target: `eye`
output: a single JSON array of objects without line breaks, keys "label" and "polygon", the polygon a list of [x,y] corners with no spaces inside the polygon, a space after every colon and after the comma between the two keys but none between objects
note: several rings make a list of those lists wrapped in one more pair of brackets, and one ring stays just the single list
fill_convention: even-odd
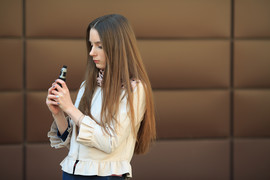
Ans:
[{"label": "eye", "polygon": [[102,46],[98,46],[99,49],[102,49]]}]

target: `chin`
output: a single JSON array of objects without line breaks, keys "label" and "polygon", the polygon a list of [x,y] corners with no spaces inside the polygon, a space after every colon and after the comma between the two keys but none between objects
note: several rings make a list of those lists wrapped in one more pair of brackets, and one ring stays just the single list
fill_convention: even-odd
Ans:
[{"label": "chin", "polygon": [[103,70],[106,68],[104,66],[96,65],[97,68]]}]

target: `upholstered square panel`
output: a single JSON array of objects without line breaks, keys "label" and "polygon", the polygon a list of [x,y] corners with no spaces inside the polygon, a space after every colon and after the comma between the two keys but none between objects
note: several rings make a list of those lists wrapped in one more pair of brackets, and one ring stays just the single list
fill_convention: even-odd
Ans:
[{"label": "upholstered square panel", "polygon": [[270,178],[270,170],[269,172],[270,164],[270,154],[269,156],[270,148],[270,140],[268,139],[256,139],[244,140],[239,139],[234,141],[234,166],[233,164],[234,169],[234,180],[269,180]]},{"label": "upholstered square panel", "polygon": [[27,50],[26,52],[27,56],[26,75],[27,89],[36,90],[47,90],[54,80],[58,78],[61,69],[63,65],[68,65],[67,79],[67,83],[69,88],[74,90],[79,88],[83,80],[86,62],[87,62],[87,54],[85,41],[81,40],[27,40]]},{"label": "upholstered square panel", "polygon": [[13,1],[7,0],[1,0],[0,3],[0,36],[21,36],[22,34],[23,29],[22,22],[23,18],[22,17],[22,12],[23,10],[22,5],[23,1],[21,0],[11,0]]},{"label": "upholstered square panel", "polygon": [[[30,92],[28,93],[27,94],[27,107],[26,111],[27,115],[26,122],[27,120],[27,141],[30,142],[48,142],[49,140],[47,136],[47,134],[50,129],[51,125],[53,121],[53,118],[47,106],[45,101],[46,101],[47,92]],[[74,91],[70,93],[73,101],[74,102],[77,92]]]},{"label": "upholstered square panel", "polygon": [[252,137],[257,136],[266,137],[264,136],[270,137],[270,109],[269,111],[270,103],[270,90],[236,90],[234,93],[234,136],[247,136]]},{"label": "upholstered square panel", "polygon": [[29,180],[49,180],[47,179],[53,180],[62,179],[62,172],[61,168],[60,163],[64,158],[67,154],[67,148],[59,149],[57,149],[51,148],[49,144],[33,144],[29,145],[29,143],[26,148],[26,179]]},{"label": "upholstered square panel", "polygon": [[132,161],[133,169],[133,175],[135,180],[146,180],[150,179],[163,180],[167,179],[200,180],[204,179],[207,180],[230,180],[230,152],[229,141],[225,140],[204,140],[182,141],[177,141],[174,140],[170,141],[159,141],[153,146],[149,154],[139,156],[135,156]]},{"label": "upholstered square panel", "polygon": [[191,138],[214,137],[224,137],[229,136],[230,130],[230,95],[229,91],[223,90],[190,90],[188,91],[155,91],[154,95],[156,107],[157,123],[157,130],[158,138]]},{"label": "upholstered square panel", "polygon": [[22,41],[18,39],[0,39],[0,86],[0,90],[17,90],[22,88],[23,84],[23,52]]},{"label": "upholstered square panel", "polygon": [[60,0],[56,1],[52,0],[41,1],[31,0],[26,0],[26,36],[31,37],[84,37],[86,28],[93,19],[102,15],[115,13],[122,14],[128,18],[133,26],[136,34],[139,37],[230,37],[230,0],[222,0],[218,1],[208,0],[201,1],[197,0],[165,1],[161,0],[135,1],[127,1],[123,0],[111,1],[104,0],[94,1],[76,1],[76,3],[72,0]]},{"label": "upholstered square panel", "polygon": [[269,52],[270,46],[270,40],[239,40],[235,42],[234,49],[235,49],[234,56],[234,83],[235,87],[246,88],[252,87],[253,88],[270,88],[270,50]]},{"label": "upholstered square panel", "polygon": [[23,150],[22,145],[1,145],[0,148],[0,157],[1,161],[0,166],[1,179],[4,180],[23,180]]},{"label": "upholstered square panel", "polygon": [[0,139],[0,143],[21,143],[23,139],[23,109],[23,94],[20,92],[1,92],[0,95],[0,106],[1,122]]},{"label": "upholstered square panel", "polygon": [[270,37],[270,20],[269,22],[270,14],[270,1],[266,0],[238,0],[234,2],[235,4],[235,23],[234,21],[235,27],[235,37]]},{"label": "upholstered square panel", "polygon": [[229,41],[203,40],[143,40],[139,42],[139,47],[141,51],[143,60],[144,60],[153,88],[158,88],[225,88],[229,87],[230,81],[230,46]]}]

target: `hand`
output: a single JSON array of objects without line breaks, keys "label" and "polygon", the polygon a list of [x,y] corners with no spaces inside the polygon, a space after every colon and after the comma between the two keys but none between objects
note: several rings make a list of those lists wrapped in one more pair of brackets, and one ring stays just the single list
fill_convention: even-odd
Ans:
[{"label": "hand", "polygon": [[[74,107],[73,103],[71,99],[69,90],[66,84],[63,80],[57,79],[53,84],[53,88],[51,92],[52,94],[48,96],[50,98],[48,99],[53,99],[55,101],[54,105],[56,104],[57,106],[61,108],[62,111],[67,112],[67,110]],[[59,85],[60,83],[61,85],[61,86]]]},{"label": "hand", "polygon": [[62,109],[59,107],[57,102],[56,101],[56,95],[53,94],[52,91],[55,90],[55,86],[53,84],[52,87],[51,86],[48,90],[48,94],[46,99],[46,103],[49,109],[53,115],[57,115],[58,114],[63,113]]}]

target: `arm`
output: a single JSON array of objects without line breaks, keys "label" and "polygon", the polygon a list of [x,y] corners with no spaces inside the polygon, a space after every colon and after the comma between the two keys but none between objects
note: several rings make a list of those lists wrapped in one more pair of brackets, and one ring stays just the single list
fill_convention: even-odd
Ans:
[{"label": "arm", "polygon": [[52,87],[48,89],[48,94],[46,99],[46,103],[48,107],[51,112],[54,119],[61,134],[67,129],[68,125],[68,124],[64,115],[64,113],[59,107],[56,101],[55,100],[55,94],[52,92],[56,90],[55,89],[53,85]]},{"label": "arm", "polygon": [[[64,112],[62,106],[60,106],[61,104],[66,105],[68,101],[70,103],[68,107],[73,107],[70,105],[73,105],[67,88],[65,85],[65,89],[62,89],[57,83],[56,84],[57,80],[48,91],[48,95],[46,101],[46,103],[48,107],[51,112],[54,119],[54,122],[52,123],[50,131],[48,133],[48,137],[50,138],[51,146],[56,148],[69,147],[69,145],[71,134],[73,123],[71,123],[71,121],[69,117],[65,117]],[[60,92],[64,97],[61,96],[61,100],[59,94]],[[79,103],[78,99],[76,99],[76,103]]]},{"label": "arm", "polygon": [[[96,148],[107,153],[111,153],[131,134],[132,128],[131,120],[128,115],[128,112],[126,98],[121,101],[118,115],[117,120],[119,124],[116,129],[114,129],[116,133],[112,134],[111,136],[104,132],[101,126],[100,126],[93,120],[89,116],[85,116],[82,120],[79,133],[77,139],[78,142],[87,146]],[[143,87],[140,82],[134,90],[133,103],[136,126],[140,123],[143,116],[145,112],[145,95]]]},{"label": "arm", "polygon": [[[75,124],[79,127],[80,125],[80,121],[83,119],[84,115],[79,109],[75,107],[75,106],[72,102],[70,95],[69,90],[65,82],[59,79],[57,79],[55,83],[53,85],[54,89],[52,91],[53,95],[50,96],[51,99],[53,99],[55,104],[64,112],[69,116],[74,123]],[[62,114],[57,114],[53,116],[58,120],[57,126],[58,124],[59,126],[57,127],[61,127],[61,129],[59,128],[60,133],[62,134],[66,129],[68,125],[65,121],[65,123],[62,121],[64,117],[62,112]],[[82,95],[81,91],[79,91],[78,97],[75,104],[78,103]],[[62,87],[57,84],[58,83],[59,83],[63,86]]]},{"label": "arm", "polygon": [[60,133],[61,136],[64,132],[65,132],[68,127],[68,123],[64,115],[64,113],[60,113],[62,114],[55,114],[57,115],[52,114],[53,117],[58,129]]},{"label": "arm", "polygon": [[70,126],[66,129],[67,133],[68,133],[65,139],[66,140],[62,140],[59,136],[58,131],[59,133],[58,128],[56,122],[57,121],[53,121],[53,122],[51,126],[49,133],[48,131],[48,136],[50,140],[51,147],[57,148],[56,149],[65,147],[69,148],[71,135],[72,129],[72,123],[71,125],[70,120],[68,117],[64,119],[66,120],[64,121],[69,122]]},{"label": "arm", "polygon": [[52,123],[50,131],[48,132],[48,136],[50,140],[51,144],[51,146],[56,148],[69,147],[69,139],[71,138],[66,138],[65,141],[61,140],[59,137],[58,133],[62,134],[65,132],[70,132],[72,128],[68,128],[68,122],[64,115],[64,113],[60,108],[54,98],[55,97],[55,93],[54,95],[53,92],[55,88],[52,85],[52,87],[48,89],[48,94],[46,99],[46,103],[48,107],[51,112],[54,119],[53,123]]}]

